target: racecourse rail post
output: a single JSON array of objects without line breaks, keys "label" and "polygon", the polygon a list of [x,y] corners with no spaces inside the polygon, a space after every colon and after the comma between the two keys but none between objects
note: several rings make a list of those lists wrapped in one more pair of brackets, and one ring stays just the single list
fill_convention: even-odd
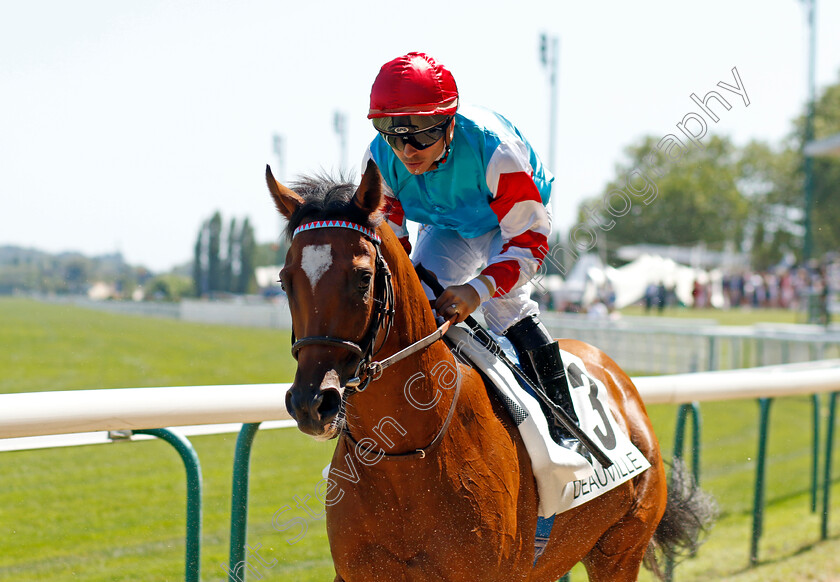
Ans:
[{"label": "racecourse rail post", "polygon": [[839,392],[834,392],[830,394],[829,405],[829,411],[826,440],[825,461],[823,480],[823,507],[821,523],[821,539],[825,541],[828,537],[828,528],[832,466],[834,431],[836,412],[836,403]]},{"label": "racecourse rail post", "polygon": [[[239,582],[244,581],[247,570],[245,551],[247,536],[247,522],[250,458],[253,442],[260,425],[260,422],[243,424],[236,442],[232,482],[231,507],[231,530],[228,573],[230,582]],[[237,573],[241,568],[241,576]]]},{"label": "racecourse rail post", "polygon": [[188,439],[168,429],[160,428],[158,429],[150,429],[134,430],[133,434],[144,434],[154,436],[165,441],[174,447],[180,455],[185,466],[187,477],[187,504],[185,582],[200,582],[200,558],[202,515],[202,478],[200,464],[197,454]]},{"label": "racecourse rail post", "polygon": [[817,507],[818,486],[819,476],[818,472],[819,458],[820,410],[820,396],[817,394],[811,394],[812,410],[812,455],[811,478],[811,512],[815,514]]},{"label": "racecourse rail post", "polygon": [[[692,419],[692,442],[691,446],[692,458],[692,471],[695,481],[699,486],[700,480],[700,456],[701,422],[700,408],[697,402],[682,404],[679,408],[675,433],[673,457],[675,461],[684,458],[684,437],[686,420],[690,412]],[[665,566],[665,580],[669,582],[673,580],[675,564],[672,559],[667,559]]]},{"label": "racecourse rail post", "polygon": [[696,401],[691,403],[683,404],[679,407],[675,436],[673,458],[678,459],[684,458],[684,436],[686,419],[690,411],[692,419],[692,441],[691,445],[692,459],[692,472],[695,480],[699,486],[700,478],[700,462],[701,418],[699,405]]},{"label": "racecourse rail post", "polygon": [[765,496],[766,457],[767,449],[769,415],[772,398],[758,398],[760,413],[759,438],[754,499],[753,522],[750,556],[749,560],[752,567],[758,563],[758,547],[763,528],[763,515]]},{"label": "racecourse rail post", "polygon": [[708,371],[715,371],[719,369],[719,366],[717,354],[717,338],[713,335],[708,335]]}]

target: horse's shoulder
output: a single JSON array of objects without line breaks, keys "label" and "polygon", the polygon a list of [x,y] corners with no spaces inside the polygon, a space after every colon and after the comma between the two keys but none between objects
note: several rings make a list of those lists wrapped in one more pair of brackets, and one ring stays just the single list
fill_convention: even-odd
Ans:
[{"label": "horse's shoulder", "polygon": [[472,397],[484,402],[503,428],[510,436],[513,441],[522,440],[515,424],[497,391],[492,386],[492,382],[480,368],[474,365],[457,352],[452,352],[461,373],[467,391]]}]

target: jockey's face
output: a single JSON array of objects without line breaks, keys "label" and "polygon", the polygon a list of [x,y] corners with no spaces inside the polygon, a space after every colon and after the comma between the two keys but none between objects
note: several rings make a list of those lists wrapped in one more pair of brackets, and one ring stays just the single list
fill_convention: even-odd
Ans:
[{"label": "jockey's face", "polygon": [[405,144],[402,151],[392,148],[395,154],[405,166],[411,174],[419,175],[434,168],[438,159],[442,156],[448,139],[451,143],[454,121],[447,131],[447,135],[429,147],[424,149],[417,149],[409,143]]}]

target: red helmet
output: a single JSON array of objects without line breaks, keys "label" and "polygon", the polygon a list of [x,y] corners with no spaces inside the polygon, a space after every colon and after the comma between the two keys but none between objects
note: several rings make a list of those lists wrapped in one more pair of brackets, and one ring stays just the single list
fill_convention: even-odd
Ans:
[{"label": "red helmet", "polygon": [[458,109],[458,90],[454,79],[449,70],[424,53],[412,52],[395,59],[383,65],[371,89],[368,119],[413,115],[427,116],[440,115],[453,116]]}]

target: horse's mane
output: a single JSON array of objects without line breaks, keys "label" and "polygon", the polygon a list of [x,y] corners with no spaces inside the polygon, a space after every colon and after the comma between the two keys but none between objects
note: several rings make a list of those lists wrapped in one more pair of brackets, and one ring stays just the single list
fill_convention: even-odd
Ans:
[{"label": "horse's mane", "polygon": [[336,219],[347,220],[374,230],[382,221],[382,214],[378,211],[370,214],[352,202],[358,185],[351,182],[352,177],[341,176],[337,179],[321,174],[310,176],[303,176],[288,186],[306,201],[294,212],[289,220],[285,230],[286,237],[290,240],[295,229],[303,223],[319,220],[331,220]]}]

